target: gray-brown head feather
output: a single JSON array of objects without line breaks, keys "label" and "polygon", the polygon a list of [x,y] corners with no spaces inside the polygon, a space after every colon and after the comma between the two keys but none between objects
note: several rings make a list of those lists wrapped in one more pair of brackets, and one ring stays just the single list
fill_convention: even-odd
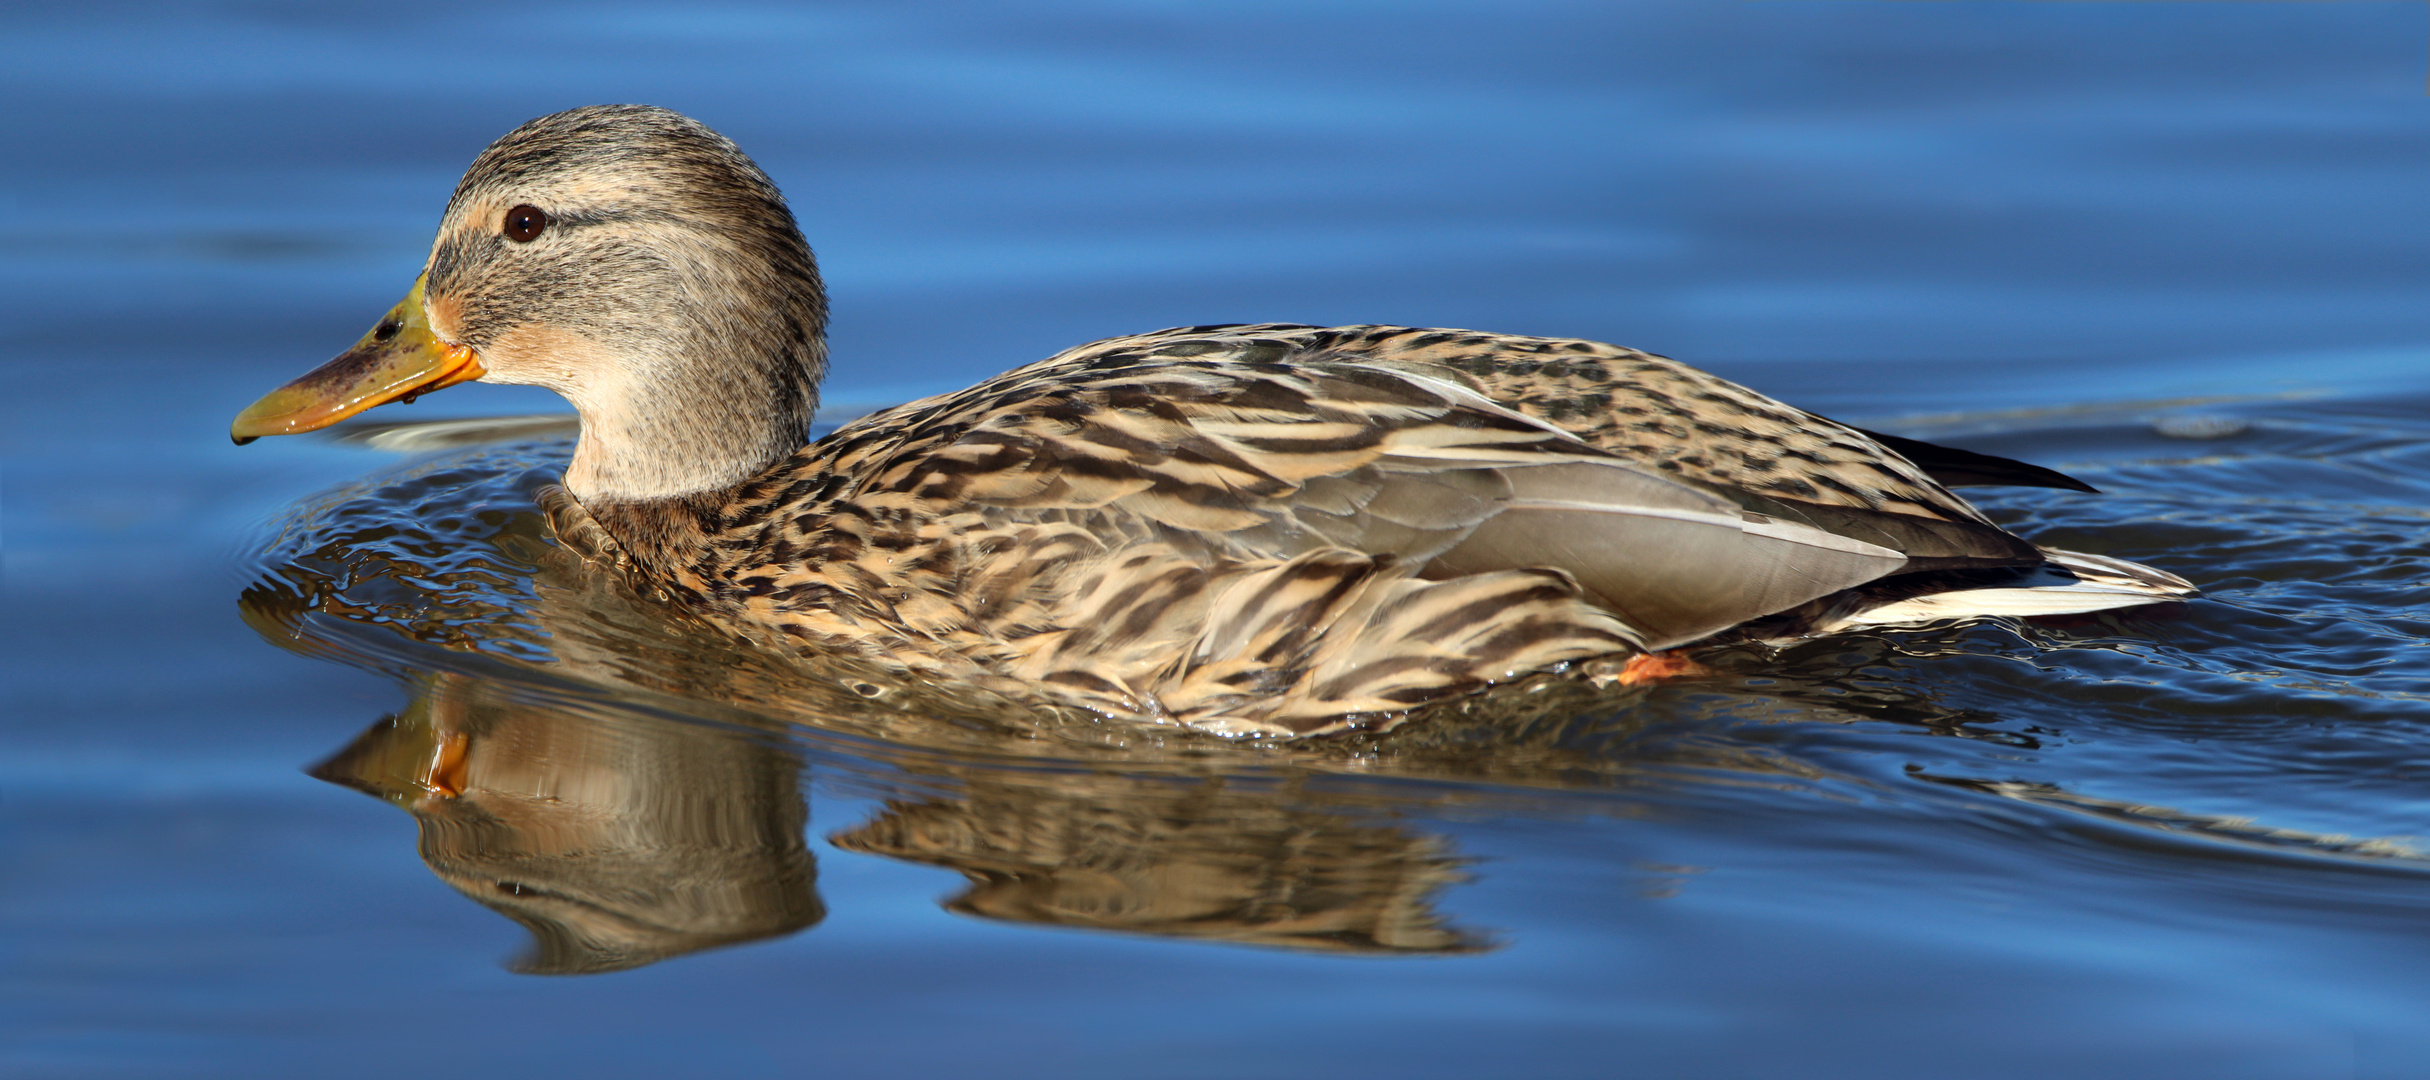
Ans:
[{"label": "gray-brown head feather", "polygon": [[[826,301],[812,255],[775,185],[735,144],[689,118],[654,106],[612,105],[576,109],[532,120],[497,140],[473,162],[451,199],[430,258],[426,301],[434,329],[479,351],[492,381],[544,385],[568,397],[584,415],[584,446],[569,474],[569,486],[587,499],[654,498],[731,485],[801,446],[825,368]],[[519,243],[502,232],[504,215],[526,204],[549,216],[539,237]]]}]

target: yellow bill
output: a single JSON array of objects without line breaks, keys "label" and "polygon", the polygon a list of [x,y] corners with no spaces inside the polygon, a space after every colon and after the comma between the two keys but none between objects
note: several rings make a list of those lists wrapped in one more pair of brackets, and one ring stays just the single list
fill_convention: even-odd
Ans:
[{"label": "yellow bill", "polygon": [[443,342],[431,331],[423,305],[425,280],[419,277],[406,297],[372,330],[345,353],[268,394],[240,413],[231,426],[232,441],[241,446],[262,436],[299,433],[320,429],[380,404],[401,399],[409,402],[419,395],[481,377],[485,372],[477,353],[469,346]]}]

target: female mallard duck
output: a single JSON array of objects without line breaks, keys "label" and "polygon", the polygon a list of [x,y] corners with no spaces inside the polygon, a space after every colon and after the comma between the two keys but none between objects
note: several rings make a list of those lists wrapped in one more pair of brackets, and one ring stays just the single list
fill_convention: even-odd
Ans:
[{"label": "female mallard duck", "polygon": [[425,271],[404,300],[350,351],[251,405],[232,425],[235,440],[312,430],[373,406],[471,380],[546,386],[573,402],[582,433],[550,513],[562,537],[720,627],[772,648],[874,660],[915,678],[970,680],[1114,714],[1237,734],[1307,734],[1386,724],[1416,705],[1585,657],[1637,657],[1730,633],[1773,637],[1964,615],[2077,613],[2191,596],[2184,580],[2131,563],[2042,549],[1999,528],[1944,485],[1999,482],[2092,490],[2050,470],[1847,428],[1658,356],[1588,341],[1393,327],[1201,326],[1093,342],[958,392],[889,409],[804,445],[825,370],[826,299],[811,253],[775,185],[730,140],[663,108],[600,105],[540,118],[511,131],[476,158],[448,204]]}]

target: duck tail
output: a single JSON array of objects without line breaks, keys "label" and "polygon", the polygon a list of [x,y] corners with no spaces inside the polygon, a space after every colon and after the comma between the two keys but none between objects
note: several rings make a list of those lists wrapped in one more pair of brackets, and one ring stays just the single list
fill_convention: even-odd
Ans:
[{"label": "duck tail", "polygon": [[2045,564],[1957,586],[1900,597],[1893,578],[1876,588],[1855,591],[1856,604],[1843,604],[1829,617],[1802,629],[1801,636],[1897,627],[1974,618],[2072,615],[2184,600],[2200,595],[2200,589],[2181,577],[2150,566],[2111,557],[2044,547]]}]

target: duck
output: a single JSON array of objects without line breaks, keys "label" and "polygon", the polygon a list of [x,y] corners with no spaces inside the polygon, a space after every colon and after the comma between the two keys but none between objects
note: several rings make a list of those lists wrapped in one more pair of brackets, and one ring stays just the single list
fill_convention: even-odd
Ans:
[{"label": "duck", "polygon": [[370,408],[474,381],[547,387],[572,404],[581,428],[562,480],[537,498],[558,540],[682,616],[779,654],[863,661],[913,681],[968,684],[1105,720],[1282,739],[1393,727],[1430,704],[1541,674],[1594,669],[1597,678],[1635,684],[1695,672],[1692,649],[1955,619],[2083,613],[2182,600],[2198,592],[2185,578],[2124,560],[2039,546],[2002,528],[1951,488],[1985,483],[2094,491],[2084,482],[2040,466],[1849,427],[1656,354],[1587,340],[1382,325],[1225,324],[1174,328],[1089,342],[960,390],[885,409],[809,439],[827,363],[828,302],[815,258],[778,186],[736,144],[687,116],[654,106],[603,104],[546,115],[511,130],[476,156],[448,201],[424,268],[403,299],[349,350],[244,408],[230,427],[235,442],[320,429]]}]

